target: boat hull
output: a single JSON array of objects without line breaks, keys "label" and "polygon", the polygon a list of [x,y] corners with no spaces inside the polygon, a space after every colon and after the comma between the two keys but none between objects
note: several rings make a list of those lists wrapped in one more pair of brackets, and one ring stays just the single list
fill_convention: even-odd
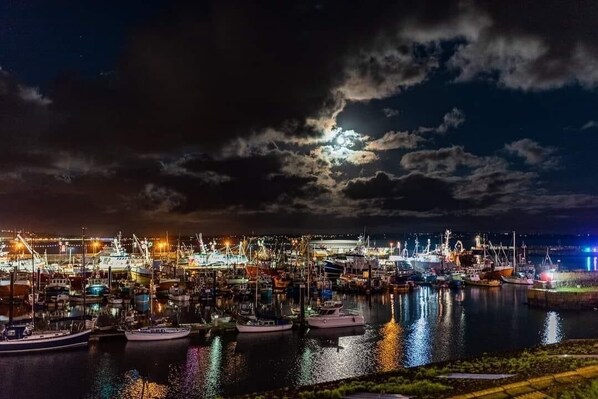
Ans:
[{"label": "boat hull", "polygon": [[500,284],[501,285],[499,280],[482,280],[478,281],[464,280],[465,285],[471,286],[486,287],[492,288],[493,287],[500,287]]},{"label": "boat hull", "polygon": [[507,277],[501,276],[501,280],[505,283],[511,284],[522,285],[533,285],[534,282],[533,279],[523,278],[511,277]]},{"label": "boat hull", "polygon": [[125,335],[128,341],[157,341],[177,339],[183,338],[187,337],[190,333],[190,329],[178,328],[150,328],[148,329],[142,329],[127,331],[126,330]]},{"label": "boat hull", "polygon": [[[30,292],[30,284],[26,282],[16,281],[13,285],[13,299],[19,299],[24,300]],[[10,282],[6,281],[0,285],[0,298],[4,300],[9,300],[11,296],[10,287]]]},{"label": "boat hull", "polygon": [[316,316],[307,318],[308,326],[315,328],[333,328],[342,327],[359,326],[363,326],[365,323],[364,317],[361,315],[344,315],[342,316],[326,317]]},{"label": "boat hull", "polygon": [[292,322],[287,324],[275,325],[251,325],[237,324],[237,330],[241,333],[262,333],[273,332],[286,331],[292,329]]},{"label": "boat hull", "polygon": [[86,330],[75,334],[50,333],[47,335],[36,335],[16,340],[12,340],[0,341],[0,354],[36,352],[48,351],[87,346],[89,341],[91,330]]}]

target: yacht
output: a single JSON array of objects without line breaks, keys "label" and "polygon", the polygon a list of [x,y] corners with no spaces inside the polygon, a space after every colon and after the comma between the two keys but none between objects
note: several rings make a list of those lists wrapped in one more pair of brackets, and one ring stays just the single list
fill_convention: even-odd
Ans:
[{"label": "yacht", "polygon": [[339,301],[326,301],[320,308],[317,315],[307,317],[308,326],[316,328],[329,328],[355,326],[363,326],[365,323],[364,316],[359,313],[360,312],[349,310],[343,311],[343,303]]},{"label": "yacht", "polygon": [[277,332],[290,330],[293,326],[292,322],[285,320],[259,319],[250,319],[245,322],[238,321],[236,325],[237,330],[241,333],[258,333]]}]

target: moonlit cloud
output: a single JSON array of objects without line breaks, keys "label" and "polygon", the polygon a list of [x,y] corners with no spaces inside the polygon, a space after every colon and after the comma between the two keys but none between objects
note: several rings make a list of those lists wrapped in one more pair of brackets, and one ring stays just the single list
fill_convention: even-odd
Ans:
[{"label": "moonlit cloud", "polygon": [[598,121],[592,120],[591,120],[587,122],[582,126],[581,126],[580,130],[585,130],[589,129],[596,128],[598,127]]},{"label": "moonlit cloud", "polygon": [[532,165],[538,165],[547,168],[553,168],[557,166],[559,159],[555,154],[557,150],[551,147],[543,147],[538,143],[528,138],[524,138],[505,145],[505,149],[509,152],[514,154],[524,159],[525,163]]},{"label": "moonlit cloud", "polygon": [[416,134],[408,132],[398,132],[390,131],[385,133],[383,137],[369,142],[366,147],[367,150],[376,151],[383,151],[399,149],[415,149],[422,143],[426,141],[426,139]]}]

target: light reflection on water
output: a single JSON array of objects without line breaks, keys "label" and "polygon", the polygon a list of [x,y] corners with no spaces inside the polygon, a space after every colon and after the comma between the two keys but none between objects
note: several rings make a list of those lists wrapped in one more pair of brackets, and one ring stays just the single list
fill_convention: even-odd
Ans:
[{"label": "light reflection on water", "polygon": [[554,311],[550,311],[546,313],[546,318],[544,328],[542,335],[542,344],[551,344],[560,342],[562,338],[561,327],[561,320],[558,313]]},{"label": "light reflection on water", "polygon": [[39,355],[0,357],[0,367],[3,377],[3,394],[21,397],[47,397],[60,380],[60,389],[73,397],[97,398],[140,397],[140,391],[160,397],[212,398],[219,395],[229,395],[316,383],[374,372],[496,351],[507,350],[554,342],[567,338],[598,338],[598,311],[560,313],[528,308],[526,304],[526,288],[505,286],[498,289],[468,288],[458,291],[423,288],[412,293],[372,297],[371,303],[364,297],[345,297],[346,308],[356,308],[363,312],[368,324],[365,328],[310,330],[305,334],[295,331],[271,334],[226,334],[155,343],[108,341],[91,344],[89,349]]}]

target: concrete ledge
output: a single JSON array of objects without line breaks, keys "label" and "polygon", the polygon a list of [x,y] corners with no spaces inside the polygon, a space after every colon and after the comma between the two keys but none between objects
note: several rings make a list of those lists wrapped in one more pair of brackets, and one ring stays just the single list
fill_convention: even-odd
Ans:
[{"label": "concrete ledge", "polygon": [[504,388],[502,387],[495,387],[491,388],[488,388],[484,390],[478,391],[473,393],[474,397],[483,397],[489,395],[500,393],[504,393]]}]

